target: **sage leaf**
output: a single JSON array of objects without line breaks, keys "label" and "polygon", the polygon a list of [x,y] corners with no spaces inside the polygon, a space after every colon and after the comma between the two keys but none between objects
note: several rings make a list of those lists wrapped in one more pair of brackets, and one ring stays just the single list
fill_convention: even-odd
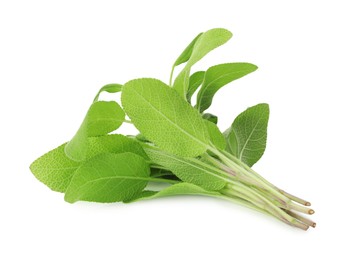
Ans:
[{"label": "sage leaf", "polygon": [[156,79],[144,78],[130,81],[125,84],[122,90],[122,104],[125,111],[135,126],[141,133],[147,139],[166,151],[178,155],[188,157],[195,157],[203,153],[207,150],[209,142],[209,136],[207,128],[200,114],[188,103],[177,94],[174,89],[170,88],[164,83]]},{"label": "sage leaf", "polygon": [[197,97],[197,101],[196,108],[198,108],[200,112],[202,112],[210,107],[213,98],[217,91],[221,88],[227,84],[248,74],[256,70],[257,70],[257,66],[249,63],[227,63],[225,64],[220,64],[209,68],[206,72],[204,77],[204,81],[198,93]]},{"label": "sage leaf", "polygon": [[73,160],[78,161],[83,161],[86,159],[88,147],[88,137],[101,136],[109,133],[117,129],[123,122],[125,118],[125,114],[121,107],[116,102],[112,101],[108,102],[104,101],[99,101],[93,103],[90,107],[86,115],[84,120],[79,129],[75,135],[70,142],[66,145],[65,150],[66,155]]},{"label": "sage leaf", "polygon": [[196,185],[189,183],[178,183],[180,184],[175,184],[165,188],[159,191],[156,191],[146,190],[141,193],[138,193],[136,197],[129,201],[127,202],[133,202],[143,200],[147,200],[159,198],[166,197],[181,195],[200,195],[209,196],[220,197],[221,195],[219,192],[206,190]]},{"label": "sage leaf", "polygon": [[177,59],[174,64],[173,67],[177,66],[188,61],[191,56],[195,44],[199,38],[203,33],[199,33],[189,44],[183,51]]},{"label": "sage leaf", "polygon": [[183,69],[179,74],[175,80],[174,85],[175,90],[186,100],[186,95],[188,91],[189,77],[190,70],[193,65],[200,60],[207,54],[211,51],[227,42],[232,36],[231,32],[225,29],[221,28],[216,28],[207,31],[200,35],[196,41],[194,45],[192,50],[191,55],[188,60],[187,63]]},{"label": "sage leaf", "polygon": [[226,139],[227,145],[226,150],[232,154],[251,167],[253,165],[261,158],[264,153],[266,147],[267,133],[267,128],[269,117],[269,108],[268,104],[263,103],[249,108],[240,114],[238,116],[234,121],[231,126],[224,133]]},{"label": "sage leaf", "polygon": [[187,99],[189,103],[191,103],[191,99],[193,95],[196,91],[201,85],[203,81],[205,73],[205,71],[199,71],[192,74],[189,79],[189,86],[187,94]]},{"label": "sage leaf", "polygon": [[79,167],[81,163],[76,161],[72,160],[66,156],[64,150],[66,143],[54,149],[45,154],[37,159],[30,165],[30,169],[33,174],[36,178],[47,186],[54,191],[64,192],[68,186],[75,170]]},{"label": "sage leaf", "polygon": [[99,91],[95,97],[94,100],[94,102],[98,101],[99,97],[102,92],[115,93],[120,92],[122,88],[122,85],[121,84],[111,83],[113,84],[108,84],[103,86]]},{"label": "sage leaf", "polygon": [[223,180],[217,176],[215,169],[205,164],[198,160],[191,158],[186,158],[170,154],[163,151],[155,147],[148,145],[143,145],[144,150],[153,163],[163,166],[172,171],[177,177],[183,181],[197,185],[205,189],[212,190],[220,190],[226,185],[226,181]]},{"label": "sage leaf", "polygon": [[[82,163],[72,160],[66,156],[64,150],[66,143],[65,143],[43,155],[33,162],[30,167],[31,171],[36,178],[54,191],[65,192],[70,182],[75,171]],[[101,153],[115,153],[132,152],[148,160],[148,158],[143,149],[138,142],[122,135],[106,135],[108,136],[92,137],[88,138],[88,143],[87,160]]]},{"label": "sage leaf", "polygon": [[150,178],[150,170],[148,165],[144,159],[136,154],[130,153],[111,154],[107,153],[96,156],[85,162],[77,169],[65,193],[65,200],[68,202],[73,203],[80,200],[98,202],[114,202],[128,200],[144,189]]},{"label": "sage leaf", "polygon": [[211,142],[217,149],[224,150],[226,147],[226,140],[224,136],[219,129],[216,124],[207,120],[205,120],[205,123],[208,129],[210,137]]},{"label": "sage leaf", "polygon": [[202,34],[203,33],[199,33],[189,44],[183,51],[177,59],[173,65],[172,68],[171,72],[169,85],[172,86],[173,76],[174,71],[175,67],[188,61],[191,56],[192,51],[195,44],[198,39]]}]

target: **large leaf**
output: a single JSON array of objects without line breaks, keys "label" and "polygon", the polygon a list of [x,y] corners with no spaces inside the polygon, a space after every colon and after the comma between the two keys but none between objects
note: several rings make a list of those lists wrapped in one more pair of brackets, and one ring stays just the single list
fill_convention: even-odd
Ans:
[{"label": "large leaf", "polygon": [[[66,190],[70,182],[75,171],[82,163],[74,161],[67,157],[64,151],[65,143],[40,157],[31,164],[30,168],[34,176],[54,191],[63,192]],[[148,160],[148,158],[143,149],[138,142],[122,135],[109,135],[105,136],[88,138],[88,143],[87,160],[101,153],[116,153],[131,152],[139,155]]]},{"label": "large leaf", "polygon": [[78,161],[83,161],[86,159],[88,147],[88,137],[101,136],[109,133],[117,129],[123,122],[125,118],[125,114],[121,107],[116,102],[112,101],[108,102],[103,101],[99,101],[93,103],[90,107],[86,115],[84,120],[79,129],[71,141],[66,145],[65,150],[67,156],[73,160]]},{"label": "large leaf", "polygon": [[174,173],[178,178],[186,182],[194,184],[206,189],[211,190],[219,190],[226,185],[226,181],[222,180],[218,175],[215,168],[212,167],[201,162],[200,160],[191,158],[185,158],[170,154],[163,151],[155,147],[150,146],[144,144],[143,146],[146,153],[153,163],[160,165],[168,169]]},{"label": "large leaf", "polygon": [[122,88],[122,85],[121,84],[111,83],[113,84],[108,84],[103,86],[99,91],[95,97],[94,100],[94,102],[98,101],[99,97],[102,92],[115,93],[120,92]]},{"label": "large leaf", "polygon": [[225,64],[221,64],[211,67],[206,71],[203,84],[198,93],[197,98],[197,102],[196,106],[201,113],[208,108],[211,104],[213,98],[215,94],[219,89],[227,84],[248,74],[256,70],[258,66],[248,63],[229,63]]},{"label": "large leaf", "polygon": [[221,197],[221,193],[214,191],[209,191],[198,186],[193,184],[187,183],[179,183],[165,188],[160,191],[155,191],[147,190],[137,194],[137,196],[133,198],[129,201],[127,202],[132,202],[142,200],[146,200],[159,198],[166,197],[181,195],[199,195],[206,196]]},{"label": "large leaf", "polygon": [[268,104],[263,103],[249,108],[243,112],[235,119],[230,128],[227,129],[224,134],[226,138],[227,144],[227,151],[229,152],[251,167],[253,165],[261,158],[265,150],[266,146],[267,132],[267,128],[269,116],[269,108]]},{"label": "large leaf", "polygon": [[111,154],[108,153],[99,155],[83,163],[76,171],[65,193],[65,200],[68,202],[73,203],[80,200],[99,202],[114,202],[126,200],[129,200],[144,189],[150,178],[150,170],[148,165],[143,158],[135,154],[131,153]]},{"label": "large leaf", "polygon": [[149,140],[164,150],[177,155],[188,157],[195,157],[203,153],[207,150],[209,142],[209,136],[207,128],[200,114],[188,103],[179,96],[173,89],[168,87],[165,83],[155,79],[144,78],[130,81],[123,86],[122,93],[122,104],[128,116],[139,131]]},{"label": "large leaf", "polygon": [[197,62],[202,59],[205,55],[211,51],[227,42],[232,36],[231,32],[225,29],[221,28],[216,28],[205,32],[197,39],[194,45],[190,56],[187,63],[183,69],[176,78],[174,83],[174,87],[179,94],[186,100],[186,95],[188,91],[189,79],[189,75],[191,67]]}]

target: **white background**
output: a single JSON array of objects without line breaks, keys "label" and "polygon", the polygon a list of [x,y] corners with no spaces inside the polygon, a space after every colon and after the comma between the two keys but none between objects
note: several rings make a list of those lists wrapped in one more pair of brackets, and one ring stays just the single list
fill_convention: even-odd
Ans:
[{"label": "white background", "polygon": [[[351,231],[350,188],[350,96],[350,12],[346,1],[153,1],[14,1],[0,1],[0,117],[1,180],[0,185],[1,212],[0,217],[1,259],[166,259],[316,259],[350,259],[349,236]],[[34,178],[29,170],[29,164],[40,155],[70,139],[78,127],[97,90],[106,83],[123,83],[136,77],[155,77],[167,82],[172,62],[196,34],[214,27],[223,27],[232,31],[235,36],[226,45],[214,51],[195,66],[194,71],[217,63],[239,61],[251,62],[260,66],[258,71],[223,88],[215,98],[210,112],[220,115],[219,127],[224,131],[235,116],[247,107],[263,101],[270,104],[271,112],[267,150],[262,160],[254,167],[258,172],[280,187],[311,201],[316,213],[313,218],[317,223],[317,228],[304,232],[242,207],[223,201],[201,197],[182,197],[148,201],[127,205],[121,204],[65,203],[62,194],[53,192]]]}]

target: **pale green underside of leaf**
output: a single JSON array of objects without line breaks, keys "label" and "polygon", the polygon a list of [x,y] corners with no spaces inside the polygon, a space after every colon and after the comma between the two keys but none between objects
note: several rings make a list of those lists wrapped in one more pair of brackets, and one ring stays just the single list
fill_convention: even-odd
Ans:
[{"label": "pale green underside of leaf", "polygon": [[177,77],[174,83],[174,87],[177,92],[185,99],[188,91],[189,77],[190,70],[193,65],[204,57],[206,54],[225,43],[232,37],[232,33],[225,29],[221,28],[216,28],[205,32],[198,38],[193,47],[191,55],[186,65]]},{"label": "pale green underside of leaf", "polygon": [[198,186],[190,183],[179,183],[165,188],[160,191],[156,191],[146,190],[141,193],[137,194],[138,195],[128,202],[133,202],[143,200],[147,200],[159,198],[166,197],[181,195],[197,195],[208,196],[219,197],[222,195],[218,192],[214,191],[209,191]]},{"label": "pale green underside of leaf", "polygon": [[186,157],[195,157],[203,153],[207,150],[209,142],[209,136],[207,128],[200,114],[176,93],[174,89],[170,88],[164,83],[155,79],[144,78],[130,81],[123,86],[122,95],[122,105],[127,114],[137,129],[149,140],[164,150],[174,154]]},{"label": "pale green underside of leaf", "polygon": [[88,143],[87,141],[88,137],[101,136],[109,133],[117,129],[123,122],[125,118],[125,114],[121,107],[116,102],[112,101],[108,102],[103,101],[99,101],[92,104],[89,109],[85,118],[79,129],[75,135],[70,142],[66,145],[65,150],[66,155],[73,160],[78,161],[84,161],[87,155]]},{"label": "pale green underside of leaf", "polygon": [[119,154],[101,154],[83,163],[76,171],[65,193],[65,200],[68,202],[73,203],[80,200],[98,202],[114,202],[126,200],[129,200],[142,191],[148,182],[150,171],[149,166],[143,158],[133,153],[121,153]]},{"label": "pale green underside of leaf", "polygon": [[[40,157],[31,164],[30,168],[34,176],[54,191],[65,192],[70,182],[75,171],[82,163],[71,160],[66,155],[64,151],[65,143]],[[116,153],[131,152],[139,155],[148,160],[148,158],[143,149],[138,142],[122,135],[107,135],[109,136],[93,137],[88,138],[87,160],[101,153]]]},{"label": "pale green underside of leaf", "polygon": [[225,186],[226,182],[219,178],[217,176],[216,172],[212,168],[202,164],[196,159],[189,158],[185,158],[170,154],[160,150],[156,148],[149,147],[148,145],[143,145],[144,149],[146,153],[153,163],[163,166],[170,170],[179,178],[183,181],[197,185],[205,189],[212,190],[219,190]]},{"label": "pale green underside of leaf", "polygon": [[269,108],[268,104],[259,104],[249,108],[240,114],[234,121],[231,127],[225,131],[224,135],[226,136],[227,146],[227,151],[228,151],[245,163],[250,167],[256,163],[262,156],[264,152],[266,147],[267,133],[267,128],[269,116]]},{"label": "pale green underside of leaf", "polygon": [[94,100],[94,102],[98,101],[99,97],[102,92],[115,93],[120,92],[122,88],[122,86],[121,84],[113,83],[112,84],[108,84],[103,86],[99,91],[95,97]]},{"label": "pale green underside of leaf", "polygon": [[197,102],[196,106],[201,113],[208,108],[211,104],[214,96],[219,89],[227,84],[248,74],[256,70],[258,66],[248,63],[228,63],[226,64],[220,64],[209,68],[206,72],[204,77],[204,81],[197,96]]}]

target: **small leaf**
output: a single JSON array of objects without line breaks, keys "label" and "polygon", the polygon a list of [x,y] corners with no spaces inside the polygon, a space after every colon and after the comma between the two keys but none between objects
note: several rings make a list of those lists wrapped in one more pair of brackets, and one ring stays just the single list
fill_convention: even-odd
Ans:
[{"label": "small leaf", "polygon": [[153,163],[160,165],[168,169],[174,173],[178,178],[185,182],[192,183],[201,187],[210,190],[219,190],[225,186],[226,182],[219,178],[215,171],[212,167],[207,165],[196,159],[190,158],[185,158],[170,154],[163,151],[155,147],[151,147],[150,145],[143,145],[144,150]]},{"label": "small leaf", "polygon": [[185,99],[188,91],[189,77],[190,70],[193,65],[204,57],[208,53],[211,51],[227,42],[232,36],[231,32],[225,29],[221,28],[216,28],[205,32],[201,35],[199,37],[195,43],[191,54],[185,67],[180,73],[175,80],[174,85],[175,90]]},{"label": "small leaf", "polygon": [[226,142],[225,138],[215,123],[205,120],[209,133],[211,141],[211,142],[216,148],[220,150],[224,150],[226,147]]},{"label": "small leaf", "polygon": [[218,192],[214,191],[209,191],[198,186],[193,184],[187,183],[179,183],[165,188],[160,191],[153,191],[147,190],[140,193],[135,197],[131,200],[127,202],[133,202],[142,200],[146,200],[159,198],[166,197],[181,195],[199,195],[206,196],[219,197],[222,195]]},{"label": "small leaf", "polygon": [[67,156],[73,160],[78,161],[83,161],[86,159],[86,155],[88,148],[88,143],[87,141],[88,137],[98,136],[107,134],[117,129],[124,122],[125,114],[121,107],[116,102],[112,101],[108,102],[103,101],[99,101],[92,104],[89,109],[85,118],[79,129],[75,135],[70,142],[66,145],[65,150]]},{"label": "small leaf", "polygon": [[248,63],[229,63],[225,64],[222,64],[211,67],[206,71],[204,81],[200,90],[197,96],[197,102],[196,106],[201,113],[208,108],[211,104],[213,98],[215,94],[219,89],[227,84],[248,74],[256,70],[258,66]]},{"label": "small leaf", "polygon": [[191,99],[193,95],[196,91],[201,85],[203,81],[205,73],[204,71],[198,71],[191,75],[189,79],[189,88],[187,94],[187,99],[189,103],[191,103]]},{"label": "small leaf", "polygon": [[122,88],[122,85],[121,84],[111,83],[113,84],[108,84],[102,87],[97,94],[94,99],[94,102],[98,101],[99,97],[99,96],[102,92],[115,93],[120,92]]},{"label": "small leaf", "polygon": [[[82,163],[71,160],[66,155],[64,151],[65,143],[40,157],[31,164],[30,168],[34,176],[54,191],[63,192],[66,190],[70,182],[75,171]],[[105,136],[88,138],[88,144],[87,159],[91,158],[102,153],[115,153],[132,152],[148,160],[148,158],[143,149],[138,142],[122,135],[109,135]]]},{"label": "small leaf", "polygon": [[209,121],[215,124],[217,124],[218,120],[218,117],[212,114],[208,113],[204,113],[202,116],[204,119]]},{"label": "small leaf", "polygon": [[266,146],[267,132],[267,128],[269,116],[269,108],[268,104],[263,103],[249,108],[240,114],[234,121],[230,128],[226,130],[224,134],[226,138],[227,144],[227,151],[231,153],[249,166],[251,167],[253,165],[261,158],[265,150]]},{"label": "small leaf", "polygon": [[197,35],[183,51],[180,55],[175,62],[173,66],[177,66],[183,63],[188,61],[191,56],[193,49],[194,46],[196,42],[203,33],[201,33]]},{"label": "small leaf", "polygon": [[159,80],[145,78],[130,81],[123,86],[122,93],[122,101],[123,107],[129,117],[137,129],[149,140],[164,150],[171,153],[187,157],[195,157],[203,153],[208,149],[209,137],[207,128],[200,114],[188,103],[179,96],[174,90]]},{"label": "small leaf", "polygon": [[80,200],[98,202],[114,202],[126,200],[129,200],[144,189],[149,180],[150,170],[148,165],[142,157],[132,153],[122,153],[120,154],[101,154],[83,163],[76,171],[65,193],[65,200],[68,202],[73,203]]}]

